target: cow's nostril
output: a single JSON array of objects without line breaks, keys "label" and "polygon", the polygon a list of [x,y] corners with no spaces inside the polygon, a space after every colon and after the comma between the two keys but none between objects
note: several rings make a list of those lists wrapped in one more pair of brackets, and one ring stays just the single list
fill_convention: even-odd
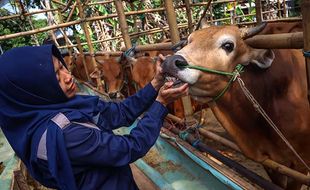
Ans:
[{"label": "cow's nostril", "polygon": [[185,69],[186,67],[187,65],[188,67],[188,63],[184,60],[185,61],[181,60],[177,60],[176,59],[175,64],[179,69]]}]

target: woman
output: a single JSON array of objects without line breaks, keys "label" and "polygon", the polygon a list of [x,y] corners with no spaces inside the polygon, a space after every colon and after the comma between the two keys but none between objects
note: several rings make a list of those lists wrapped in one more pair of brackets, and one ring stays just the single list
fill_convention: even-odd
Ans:
[{"label": "woman", "polygon": [[[88,96],[76,95],[76,86],[71,75],[68,71],[58,50],[54,45],[47,46],[15,48],[3,54],[0,58],[0,126],[12,147],[27,167],[29,172],[34,178],[47,187],[59,189],[106,189],[110,190],[117,189],[137,189],[130,169],[129,164],[144,156],[155,142],[159,134],[164,118],[167,113],[166,104],[188,93],[188,88],[187,84],[177,88],[171,88],[172,83],[166,83],[163,87],[163,77],[159,71],[149,85],[120,103],[105,102],[94,96]],[[112,129],[124,126],[130,126],[143,111],[147,111],[135,128],[127,135],[121,136],[113,134]]]}]

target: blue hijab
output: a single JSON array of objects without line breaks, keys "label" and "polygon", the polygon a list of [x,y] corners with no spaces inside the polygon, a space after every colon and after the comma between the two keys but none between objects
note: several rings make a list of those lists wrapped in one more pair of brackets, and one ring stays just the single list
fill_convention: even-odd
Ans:
[{"label": "blue hijab", "polygon": [[76,96],[70,99],[66,97],[58,83],[52,61],[52,54],[65,64],[57,48],[51,44],[46,46],[13,48],[0,56],[0,125],[3,132],[17,155],[24,163],[32,176],[44,185],[48,186],[49,182],[44,181],[37,167],[37,150],[40,139],[45,130],[47,129],[47,149],[48,167],[51,174],[57,183],[58,189],[76,189],[76,186],[69,158],[65,146],[63,135],[61,129],[50,120],[56,115],[61,112],[67,116],[70,121],[78,121],[83,122],[92,121],[93,116],[98,114],[97,105],[99,100],[98,97],[88,96]]}]

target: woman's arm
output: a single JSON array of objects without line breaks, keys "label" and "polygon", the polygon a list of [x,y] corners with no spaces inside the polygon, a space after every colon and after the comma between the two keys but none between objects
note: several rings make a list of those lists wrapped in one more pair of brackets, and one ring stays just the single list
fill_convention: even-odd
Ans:
[{"label": "woman's arm", "polygon": [[142,119],[140,120],[135,128],[131,130],[130,134],[122,136],[113,134],[111,131],[107,130],[106,131],[87,127],[77,124],[73,124],[65,129],[64,130],[64,135],[69,157],[73,164],[78,166],[85,165],[85,167],[94,166],[123,166],[133,162],[146,154],[148,150],[152,147],[158,137],[164,118],[167,114],[167,109],[159,102],[155,101]]},{"label": "woman's arm", "polygon": [[137,118],[139,116],[151,106],[155,99],[158,93],[159,89],[163,86],[164,78],[160,64],[164,57],[160,55],[160,59],[156,63],[156,73],[154,77],[151,82],[142,89],[132,96],[120,103],[116,103],[108,102],[110,103],[102,102],[101,101],[99,113],[94,119],[94,122],[101,128],[111,129],[115,129],[124,126],[128,126],[132,124]]},{"label": "woman's arm", "polygon": [[99,112],[97,116],[95,116],[94,121],[99,128],[106,129],[115,129],[119,127],[131,125],[136,119],[139,116],[152,105],[158,93],[151,83],[149,84],[132,96],[129,97],[123,101],[118,103],[112,102],[106,102],[100,101],[98,107]]}]

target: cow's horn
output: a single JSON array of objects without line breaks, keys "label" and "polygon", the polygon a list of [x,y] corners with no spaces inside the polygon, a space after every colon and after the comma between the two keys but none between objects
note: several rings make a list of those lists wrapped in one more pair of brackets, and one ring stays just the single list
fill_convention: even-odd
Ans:
[{"label": "cow's horn", "polygon": [[246,39],[251,37],[257,34],[263,30],[267,24],[268,23],[265,22],[261,23],[258,25],[254,27],[248,28],[244,28],[240,29],[241,31],[241,37],[242,39]]}]

